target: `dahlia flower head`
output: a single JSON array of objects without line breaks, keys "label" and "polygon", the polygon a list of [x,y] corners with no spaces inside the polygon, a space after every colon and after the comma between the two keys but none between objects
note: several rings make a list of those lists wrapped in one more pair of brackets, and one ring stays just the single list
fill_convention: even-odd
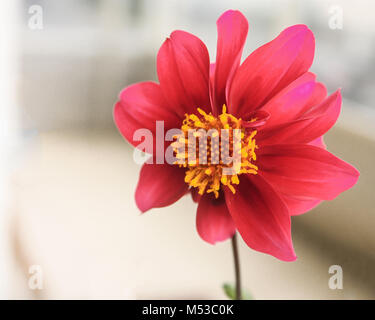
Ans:
[{"label": "dahlia flower head", "polygon": [[[114,109],[114,120],[120,132],[129,143],[139,148],[140,142],[136,134],[138,129],[146,129],[152,133],[151,160],[142,165],[135,195],[136,204],[142,212],[171,205],[189,192],[197,204],[196,227],[201,238],[211,244],[231,238],[237,230],[246,244],[252,249],[269,254],[283,261],[294,261],[296,257],[291,238],[291,216],[303,214],[315,207],[323,200],[332,200],[357,182],[359,173],[355,168],[327,151],[322,137],[335,123],[340,113],[342,98],[339,90],[328,96],[325,85],[316,81],[316,77],[309,69],[313,61],[315,46],[314,34],[304,25],[295,25],[285,29],[273,40],[255,50],[241,64],[241,57],[248,30],[248,21],[239,11],[228,10],[217,21],[218,34],[216,59],[211,65],[207,48],[199,38],[185,31],[174,31],[163,43],[157,55],[157,71],[159,83],[147,81],[127,86],[120,94]],[[185,152],[177,152],[178,147],[188,147],[187,131],[197,129],[240,129],[240,164],[234,174],[224,174],[225,163],[210,161],[221,146],[212,139],[207,143],[217,150],[207,148],[208,161],[187,161]],[[183,135],[163,142],[163,153],[169,146],[175,150],[174,155],[181,161],[170,163],[156,160],[158,142],[156,125],[157,121],[163,121],[163,132],[179,128]]]}]

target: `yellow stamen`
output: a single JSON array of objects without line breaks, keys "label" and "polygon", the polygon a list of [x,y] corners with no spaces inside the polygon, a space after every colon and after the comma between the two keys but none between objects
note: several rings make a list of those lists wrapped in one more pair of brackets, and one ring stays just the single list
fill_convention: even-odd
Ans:
[{"label": "yellow stamen", "polygon": [[[202,195],[205,193],[213,193],[217,199],[222,185],[228,188],[233,193],[237,192],[234,186],[240,183],[239,175],[244,174],[257,174],[258,168],[254,163],[256,160],[256,155],[255,151],[258,147],[254,138],[258,131],[242,127],[242,120],[228,113],[225,105],[223,104],[222,113],[217,117],[198,108],[198,114],[186,114],[181,127],[182,135],[176,137],[176,141],[171,144],[175,151],[176,158],[180,160],[175,162],[176,165],[187,168],[185,175],[185,182],[191,186],[198,188],[198,193]],[[232,158],[236,153],[240,158],[241,162],[226,163],[220,154],[224,149]],[[228,145],[224,148],[221,139],[221,129],[229,129],[229,151]],[[231,129],[237,129],[241,130],[240,139],[237,146],[234,142],[234,131]],[[203,129],[207,134],[205,144],[199,140],[205,135],[198,131]],[[235,169],[233,174],[223,174],[223,170],[227,168]],[[199,142],[194,145],[189,139],[192,135]],[[188,131],[195,130],[191,136]],[[215,129],[210,135],[210,129]],[[194,159],[189,159],[192,154]],[[202,160],[207,158],[207,162]],[[254,118],[249,121],[255,121]]]}]

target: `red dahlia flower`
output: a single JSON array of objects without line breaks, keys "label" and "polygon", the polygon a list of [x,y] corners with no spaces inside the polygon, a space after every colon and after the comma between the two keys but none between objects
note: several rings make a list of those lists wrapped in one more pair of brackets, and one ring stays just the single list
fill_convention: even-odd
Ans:
[{"label": "red dahlia flower", "polygon": [[355,168],[326,151],[322,137],[334,124],[339,116],[341,105],[341,95],[339,90],[328,96],[325,86],[315,80],[315,75],[308,71],[313,61],[315,47],[313,33],[304,25],[295,25],[284,30],[278,37],[254,51],[240,64],[241,56],[248,30],[248,21],[239,11],[227,11],[217,21],[218,36],[216,62],[210,65],[208,50],[202,41],[192,34],[182,31],[174,31],[161,47],[157,56],[157,71],[160,83],[144,82],[131,85],[123,90],[114,110],[114,119],[122,135],[135,147],[140,142],[132,140],[136,129],[145,128],[154,133],[154,145],[156,145],[155,122],[163,119],[165,129],[180,128],[185,134],[188,129],[235,128],[242,130],[241,142],[244,147],[241,152],[241,165],[238,172],[232,175],[223,175],[223,164],[199,164],[199,162],[180,164],[143,164],[135,196],[137,205],[142,212],[151,209],[170,205],[189,192],[198,204],[196,223],[198,232],[202,239],[212,244],[232,237],[238,231],[248,246],[258,251],[270,254],[283,261],[292,261],[296,259],[291,237],[291,216],[301,214],[315,207],[323,200],[331,200],[354,185],[360,174]]}]

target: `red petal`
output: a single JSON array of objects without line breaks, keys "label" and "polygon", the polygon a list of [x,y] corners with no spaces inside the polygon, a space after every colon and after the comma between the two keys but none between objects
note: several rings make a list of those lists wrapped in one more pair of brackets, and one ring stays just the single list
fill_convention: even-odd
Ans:
[{"label": "red petal", "polygon": [[270,114],[266,111],[262,110],[258,110],[249,115],[248,119],[250,119],[249,121],[243,120],[242,122],[242,126],[245,128],[253,128],[262,127],[266,124],[270,117]]},{"label": "red petal", "polygon": [[210,98],[210,102],[212,109],[215,113],[216,108],[214,107],[213,98],[214,100],[213,93],[213,88],[215,76],[216,63],[212,63],[210,64],[209,75],[209,88]]},{"label": "red petal", "polygon": [[286,195],[282,195],[281,193],[281,196],[288,208],[291,216],[300,215],[307,212],[311,210],[317,206],[322,202],[322,200],[311,198],[294,196]]},{"label": "red petal", "polygon": [[156,139],[155,130],[155,125],[157,120],[164,120],[165,129],[168,129],[180,126],[181,120],[171,108],[166,104],[159,85],[152,82],[144,82],[140,83],[134,84],[124,89],[120,94],[120,101],[117,102],[114,109],[114,120],[120,132],[133,146],[137,146],[141,142],[137,141],[133,141],[133,134],[138,129],[149,129],[153,134],[153,139]]},{"label": "red petal", "polygon": [[327,147],[324,141],[323,136],[321,136],[316,139],[310,142],[309,145],[315,146],[318,147],[325,149],[327,149]]},{"label": "red petal", "polygon": [[359,172],[349,164],[341,160],[322,148],[309,145],[273,145],[269,146],[261,146],[257,153],[260,173],[274,186],[274,188],[283,194],[300,197],[306,197],[318,199],[329,200],[333,199],[342,192],[352,187],[357,181],[359,176]]},{"label": "red petal", "polygon": [[242,178],[236,189],[236,194],[232,194],[230,190],[225,190],[225,197],[231,215],[239,232],[248,246],[258,251],[270,254],[281,260],[288,261],[294,261],[296,258],[293,247],[291,237],[291,227],[290,216],[287,208],[276,191],[259,175],[249,175]]},{"label": "red petal", "polygon": [[248,31],[248,22],[241,12],[232,10],[228,10],[218,19],[217,24],[218,39],[217,44],[216,67],[214,80],[213,93],[214,113],[216,115],[221,112],[223,104],[226,104],[226,90],[229,86],[234,73],[239,66],[242,53]]},{"label": "red petal", "polygon": [[270,113],[271,115],[264,128],[268,128],[277,125],[296,119],[298,115],[304,112],[307,103],[310,99],[316,85],[315,81],[310,81],[303,83],[298,86],[294,87],[290,90],[283,91],[282,93],[277,95],[273,98],[263,107],[260,109],[266,111]]},{"label": "red petal", "polygon": [[143,213],[150,209],[164,207],[172,204],[181,198],[185,194],[188,192],[188,186],[184,181],[185,171],[177,166],[165,164],[144,164],[141,170],[135,196],[136,203],[138,207]]},{"label": "red petal", "polygon": [[207,242],[214,244],[219,241],[223,241],[228,239],[232,237],[236,231],[235,226],[227,207],[223,196],[217,199],[216,199],[211,195],[207,194],[202,196],[199,202],[197,213],[196,222],[197,230],[201,238]]},{"label": "red petal", "polygon": [[[317,199],[297,196],[287,195],[281,194],[282,198],[288,207],[290,215],[292,216],[299,215],[303,214],[311,210],[319,205],[322,201],[323,200]],[[309,143],[309,145],[315,146],[326,150],[326,144],[324,143],[323,136],[322,136],[318,138]]]},{"label": "red petal", "polygon": [[182,31],[174,31],[169,38],[165,40],[158,53],[157,60],[157,71],[162,91],[170,107],[175,109],[178,114],[183,118],[185,113],[194,113],[198,107],[207,111],[211,111],[209,93],[209,70],[210,66],[207,48],[201,40],[192,34]]},{"label": "red petal", "polygon": [[260,109],[268,112],[272,115],[263,128],[267,128],[297,119],[308,110],[323,100],[326,96],[325,86],[320,83],[315,82],[315,75],[309,72],[308,72],[303,75],[294,81],[276,95],[270,100]]},{"label": "red petal", "polygon": [[281,125],[268,128],[266,128],[257,134],[258,141],[261,141],[261,145],[279,144],[284,143],[309,143],[326,133],[336,122],[341,110],[341,95],[339,90],[326,99],[320,104],[316,106],[300,117],[301,119],[288,122]]},{"label": "red petal", "polygon": [[[288,207],[290,215],[292,216],[299,215],[303,214],[311,210],[319,205],[322,201],[323,200],[311,198],[296,196],[289,195],[285,195],[281,194],[282,198]],[[322,136],[318,138],[309,143],[309,145],[315,146],[320,148],[325,149],[327,148],[325,142],[324,144],[323,136]]]},{"label": "red petal", "polygon": [[316,105],[322,102],[327,96],[327,90],[324,84],[320,83],[321,82],[316,82],[313,92],[307,104],[306,103],[306,108],[315,106]]},{"label": "red petal", "polygon": [[310,67],[313,60],[315,44],[314,37],[311,31],[304,25],[295,25],[284,30],[277,38],[254,51],[243,63],[239,68],[235,74],[229,94],[229,104],[228,108],[229,112],[237,116],[243,116],[258,108],[278,92],[307,71]]}]

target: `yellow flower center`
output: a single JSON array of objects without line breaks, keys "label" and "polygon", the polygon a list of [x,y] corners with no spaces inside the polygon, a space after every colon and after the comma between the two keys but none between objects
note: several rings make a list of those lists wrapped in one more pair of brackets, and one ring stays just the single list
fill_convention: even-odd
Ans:
[{"label": "yellow flower center", "polygon": [[[198,193],[202,196],[205,192],[214,194],[217,199],[221,185],[227,186],[235,194],[235,189],[232,184],[239,184],[239,180],[238,175],[245,173],[248,174],[257,174],[258,167],[253,163],[256,159],[255,151],[257,147],[254,137],[258,131],[243,126],[243,121],[226,112],[226,106],[224,105],[222,110],[222,114],[216,117],[209,113],[209,114],[198,108],[199,115],[193,114],[186,114],[181,127],[182,133],[172,145],[175,152],[175,157],[179,160],[174,163],[187,169],[184,181],[192,187],[198,188]],[[253,119],[250,122],[257,120]]]}]

